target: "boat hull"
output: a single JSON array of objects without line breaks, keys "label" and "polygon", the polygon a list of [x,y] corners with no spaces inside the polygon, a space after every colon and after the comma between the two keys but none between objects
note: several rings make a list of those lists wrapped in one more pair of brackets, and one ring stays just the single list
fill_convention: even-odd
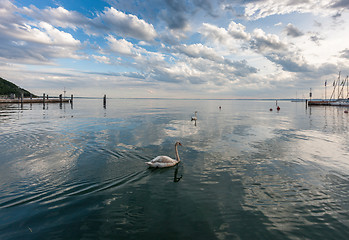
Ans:
[{"label": "boat hull", "polygon": [[308,101],[308,105],[314,105],[331,106],[349,106],[349,100],[340,100],[338,101]]}]

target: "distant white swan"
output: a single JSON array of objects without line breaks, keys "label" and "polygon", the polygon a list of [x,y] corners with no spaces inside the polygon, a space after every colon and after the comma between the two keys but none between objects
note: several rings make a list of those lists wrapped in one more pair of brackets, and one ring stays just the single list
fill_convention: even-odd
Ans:
[{"label": "distant white swan", "polygon": [[170,167],[174,166],[180,162],[180,158],[179,158],[177,146],[179,145],[182,146],[180,142],[176,142],[175,145],[175,152],[176,160],[171,158],[167,156],[158,156],[152,160],[146,163],[149,167],[160,168]]},{"label": "distant white swan", "polygon": [[197,111],[195,111],[195,116],[191,118],[191,121],[196,121],[197,119]]}]

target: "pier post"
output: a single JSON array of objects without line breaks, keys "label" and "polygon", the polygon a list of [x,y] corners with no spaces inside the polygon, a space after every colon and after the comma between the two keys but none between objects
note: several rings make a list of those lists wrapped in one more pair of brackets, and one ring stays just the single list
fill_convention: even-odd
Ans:
[{"label": "pier post", "polygon": [[71,103],[71,109],[73,109],[73,94],[71,94],[70,105]]},{"label": "pier post", "polygon": [[106,95],[104,95],[103,100],[103,107],[106,108]]},{"label": "pier post", "polygon": [[59,95],[60,109],[62,109],[62,94]]},{"label": "pier post", "polygon": [[43,109],[45,109],[45,93],[43,93]]},{"label": "pier post", "polygon": [[21,93],[21,109],[23,109],[23,95],[25,94]]}]

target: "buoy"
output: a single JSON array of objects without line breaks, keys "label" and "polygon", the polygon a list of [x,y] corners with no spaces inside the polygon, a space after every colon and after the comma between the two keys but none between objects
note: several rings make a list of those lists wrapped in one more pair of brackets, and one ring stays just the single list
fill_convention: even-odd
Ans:
[{"label": "buoy", "polygon": [[344,113],[348,113],[347,109],[346,111],[345,109]]},{"label": "buoy", "polygon": [[277,108],[277,111],[281,110],[280,109],[279,105]]},{"label": "buoy", "polygon": [[273,111],[273,109],[271,108],[268,110]]},{"label": "buoy", "polygon": [[221,106],[219,106],[220,111],[221,110]]}]

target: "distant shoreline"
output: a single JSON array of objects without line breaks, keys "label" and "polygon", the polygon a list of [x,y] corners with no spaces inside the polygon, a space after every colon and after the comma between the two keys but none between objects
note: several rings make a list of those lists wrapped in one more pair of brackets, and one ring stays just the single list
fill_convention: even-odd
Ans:
[{"label": "distant shoreline", "polygon": [[[290,101],[297,100],[293,98],[287,99],[270,98],[262,99],[256,99],[250,98],[246,99],[242,98],[166,98],[158,97],[160,98],[153,97],[155,98],[137,97],[107,97],[107,99],[133,99],[138,100],[136,99],[143,100],[229,100],[236,100],[241,101],[245,100],[252,101]],[[83,99],[103,99],[103,97],[82,97],[74,96],[74,98]],[[298,100],[306,100],[308,99],[296,99]],[[315,100],[322,100],[320,99],[312,99]]]},{"label": "distant shoreline", "polygon": [[[245,98],[247,99],[241,98],[165,98],[161,97],[157,98],[156,97],[152,98],[140,97],[107,97],[107,99],[129,99],[138,100],[136,99],[143,100],[209,100],[230,101],[281,101],[286,101],[303,100],[304,102],[309,99],[299,99],[289,98],[285,99],[271,98],[260,98],[262,99],[254,98]],[[92,97],[78,96],[74,96],[74,99],[103,99],[103,97]],[[17,98],[15,99],[4,98],[0,98],[0,102],[16,102],[21,100]],[[59,97],[50,97],[49,96],[48,101],[55,100],[55,101],[59,101]],[[32,98],[33,101],[42,101],[42,97],[35,97],[37,98]],[[63,101],[69,101],[70,98],[65,97],[67,98],[63,98]],[[28,101],[28,98],[24,98],[23,101]],[[321,99],[311,99],[314,100],[323,100]]]}]

